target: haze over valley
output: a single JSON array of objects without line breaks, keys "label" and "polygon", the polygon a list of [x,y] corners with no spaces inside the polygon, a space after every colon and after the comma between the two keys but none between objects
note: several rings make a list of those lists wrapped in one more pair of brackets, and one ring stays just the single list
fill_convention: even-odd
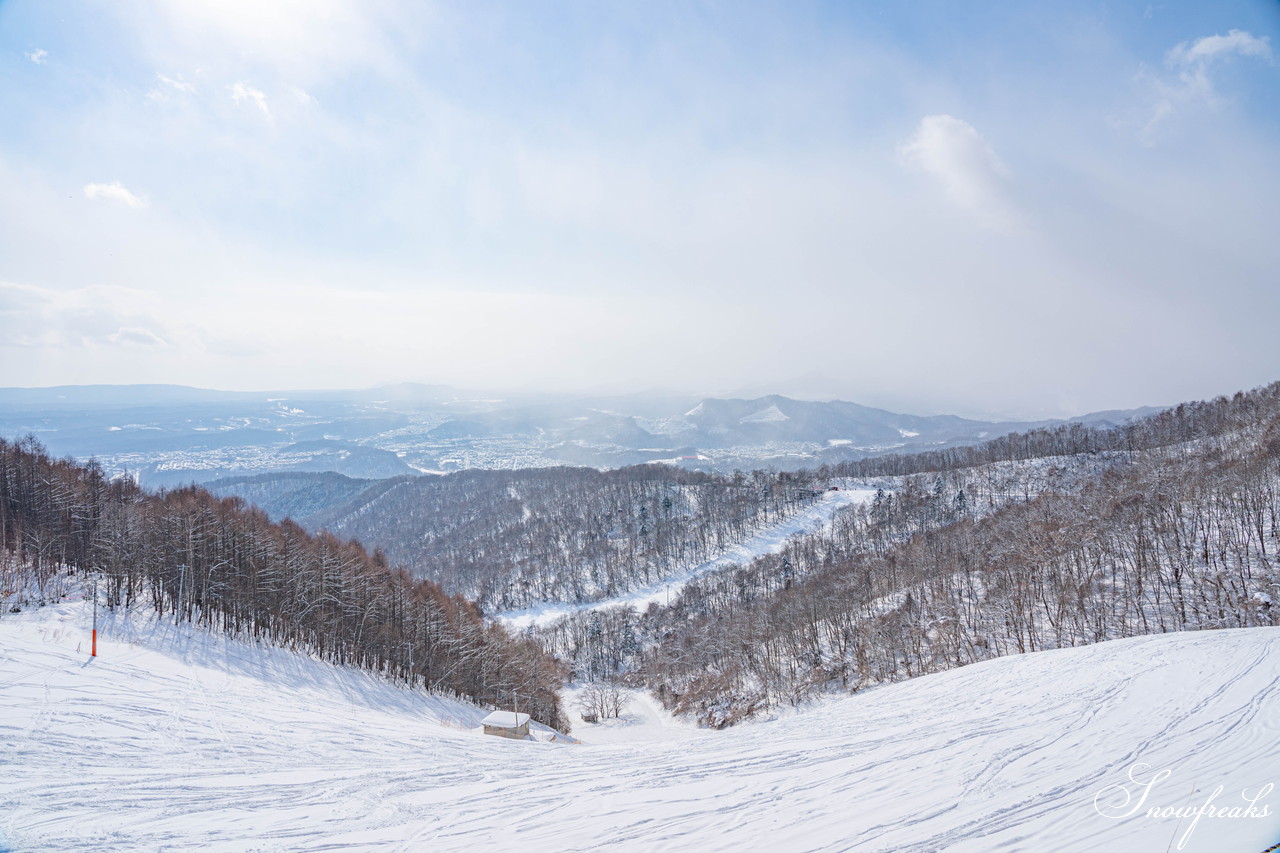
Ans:
[{"label": "haze over valley", "polygon": [[[882,454],[962,445],[1059,422],[982,421],[951,416],[899,414],[843,401],[798,400],[774,394],[753,399],[708,398],[667,393],[593,397],[526,393],[503,398],[448,387],[401,384],[354,391],[223,392],[175,386],[91,386],[42,389],[0,388],[0,434],[15,438],[32,433],[55,453],[96,460],[112,475],[128,475],[148,486],[172,486],[273,472],[335,472],[363,480],[474,469],[513,469],[568,465],[608,468],[658,461],[685,469],[726,472],[757,469],[799,470]],[[1081,424],[1112,426],[1157,410],[1148,408],[1097,413],[1070,419]]]}]

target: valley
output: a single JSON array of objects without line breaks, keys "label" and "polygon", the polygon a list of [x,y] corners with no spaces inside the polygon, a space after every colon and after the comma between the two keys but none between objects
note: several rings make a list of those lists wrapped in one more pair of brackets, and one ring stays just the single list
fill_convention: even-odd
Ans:
[{"label": "valley", "polygon": [[[841,401],[804,401],[773,395],[752,399],[722,399],[662,394],[601,397],[514,394],[503,398],[441,386],[406,384],[351,391],[226,392],[175,386],[86,386],[46,389],[0,388],[0,435],[16,438],[32,433],[55,454],[95,459],[112,475],[127,475],[149,487],[169,487],[265,473],[329,471],[366,479],[472,470],[511,470],[568,465],[606,469],[657,462],[685,469],[725,473],[756,468],[792,471],[888,453],[973,444],[995,436],[1058,422],[987,422],[953,417],[904,415]],[[1074,423],[1112,426],[1154,409],[1084,415]]]}]

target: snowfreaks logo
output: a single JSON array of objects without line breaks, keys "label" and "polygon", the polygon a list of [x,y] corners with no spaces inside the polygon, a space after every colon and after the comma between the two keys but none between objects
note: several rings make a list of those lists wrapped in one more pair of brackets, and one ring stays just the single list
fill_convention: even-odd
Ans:
[{"label": "snowfreaks logo", "polygon": [[1144,781],[1141,777],[1150,770],[1150,764],[1136,763],[1130,767],[1127,775],[1130,784],[1120,783],[1107,786],[1095,794],[1094,809],[1104,817],[1117,820],[1133,816],[1145,808],[1146,817],[1159,819],[1176,818],[1180,821],[1191,817],[1191,822],[1177,843],[1177,849],[1182,851],[1202,818],[1216,819],[1231,818],[1264,818],[1271,815],[1270,806],[1259,803],[1273,791],[1274,783],[1268,783],[1252,794],[1247,790],[1241,790],[1241,804],[1219,803],[1218,798],[1224,793],[1224,786],[1218,785],[1201,804],[1177,807],[1148,804],[1155,786],[1173,773],[1170,769],[1159,770]]}]

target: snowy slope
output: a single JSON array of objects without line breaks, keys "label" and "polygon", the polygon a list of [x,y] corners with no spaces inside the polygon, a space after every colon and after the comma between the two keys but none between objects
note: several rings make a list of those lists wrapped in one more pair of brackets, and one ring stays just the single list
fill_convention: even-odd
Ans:
[{"label": "snowy slope", "polygon": [[578,705],[578,699],[583,691],[581,687],[571,685],[562,692],[562,705],[573,727],[573,737],[588,745],[680,740],[707,735],[707,730],[700,729],[692,719],[677,717],[665,709],[647,690],[621,688],[625,703],[619,717],[588,723],[583,720]]},{"label": "snowy slope", "polygon": [[877,489],[847,485],[839,490],[824,492],[819,499],[781,521],[758,530],[742,542],[736,543],[712,558],[689,568],[675,571],[660,582],[599,601],[580,603],[547,602],[533,607],[499,613],[494,616],[515,631],[533,626],[546,626],[570,614],[627,605],[642,611],[651,603],[665,603],[676,598],[688,583],[710,572],[733,565],[745,565],[760,556],[781,551],[791,537],[816,531],[831,521],[836,512],[851,505],[871,503]]},{"label": "snowy slope", "polygon": [[[570,745],[502,741],[438,724],[463,708],[298,656],[166,627],[137,629],[135,646],[121,639],[123,625],[109,629],[96,661],[86,657],[88,612],[76,603],[0,618],[0,849],[19,851],[192,850],[582,851],[597,850],[1115,851],[1165,853],[1191,822],[1138,814],[1111,820],[1095,808],[1095,793],[1124,782],[1131,765],[1145,761],[1139,782],[1166,768],[1172,773],[1152,788],[1145,806],[1176,807],[1202,803],[1220,785],[1216,804],[1244,806],[1240,794],[1280,780],[1279,630],[1258,629],[1155,636],[991,661],[829,702],[812,712],[721,732],[687,731],[667,741]],[[1203,818],[1182,850],[1258,853],[1280,840],[1280,795],[1273,790],[1257,800],[1267,818]],[[1100,801],[1114,812],[1118,788]]]}]

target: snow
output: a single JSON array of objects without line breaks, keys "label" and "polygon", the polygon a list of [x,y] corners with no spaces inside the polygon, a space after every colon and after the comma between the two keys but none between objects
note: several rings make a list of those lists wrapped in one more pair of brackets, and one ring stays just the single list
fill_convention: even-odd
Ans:
[{"label": "snow", "polygon": [[790,417],[781,411],[775,403],[763,409],[745,416],[739,419],[739,424],[760,423],[772,423],[790,420]]},{"label": "snow", "polygon": [[836,512],[850,505],[868,503],[874,498],[877,490],[846,485],[838,491],[827,491],[816,501],[778,523],[762,528],[745,540],[726,549],[715,557],[683,570],[676,571],[662,581],[600,601],[578,603],[546,602],[528,608],[496,614],[497,618],[516,631],[532,626],[545,626],[571,614],[628,605],[642,611],[651,603],[663,604],[677,596],[689,582],[710,572],[732,565],[745,565],[761,555],[780,552],[790,538],[799,534],[813,532],[830,522]]},{"label": "snow", "polygon": [[528,714],[499,710],[491,713],[482,720],[481,725],[505,728],[516,728],[524,725],[531,720]]},{"label": "snow", "polygon": [[687,455],[662,459],[658,459],[648,460],[645,464],[665,465],[678,466],[683,462],[688,461],[709,461],[711,457],[701,454]]},{"label": "snow", "polygon": [[[1258,853],[1280,840],[1280,696],[1280,632],[1273,628],[1158,635],[995,660],[831,701],[821,711],[719,732],[682,729],[663,739],[557,745],[483,737],[473,727],[485,712],[446,699],[425,696],[293,653],[220,638],[161,622],[107,623],[97,659],[87,657],[89,611],[78,602],[0,618],[0,851],[200,850],[223,851],[703,850],[837,851],[1231,851]],[[1203,805],[1238,807],[1237,816],[1179,820],[1171,810]],[[1142,809],[1125,813],[1145,793]]]},{"label": "snow", "polygon": [[571,687],[562,692],[564,708],[573,726],[573,736],[585,744],[599,744],[638,743],[679,740],[707,735],[706,730],[698,728],[693,721],[676,717],[644,690],[621,688],[626,698],[620,717],[604,719],[591,723],[584,721],[577,707],[578,700],[583,688]]}]

